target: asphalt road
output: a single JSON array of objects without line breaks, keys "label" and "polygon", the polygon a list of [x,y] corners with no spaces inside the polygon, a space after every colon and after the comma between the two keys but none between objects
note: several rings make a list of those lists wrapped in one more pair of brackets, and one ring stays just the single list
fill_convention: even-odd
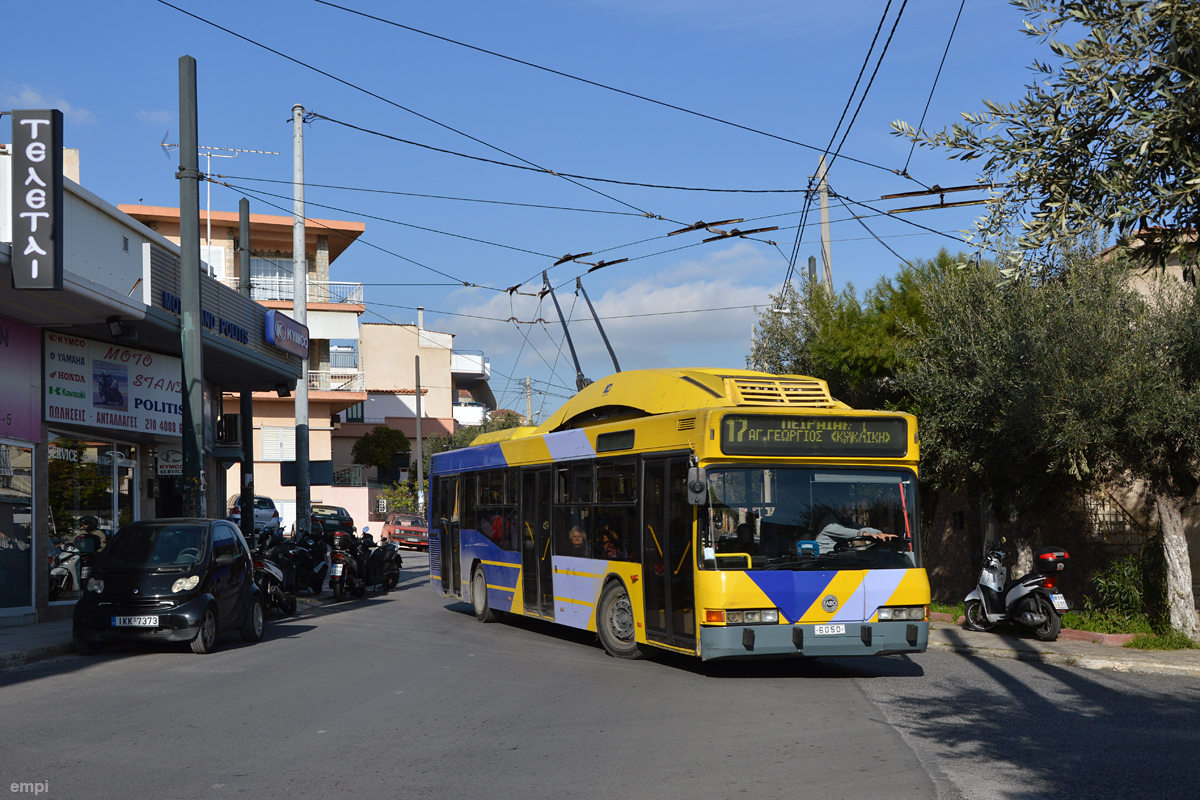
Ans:
[{"label": "asphalt road", "polygon": [[231,632],[212,656],[196,656],[187,649],[126,646],[90,658],[70,656],[0,672],[0,791],[16,782],[45,783],[48,798],[364,797],[433,798],[999,798],[1196,797],[1200,792],[1196,722],[1200,717],[1200,680],[1161,679],[929,653],[914,658],[710,664],[670,656],[637,662],[613,660],[587,635],[520,618],[482,626],[464,605],[448,605],[427,587],[422,556],[405,556],[405,579],[394,593],[317,608],[302,605],[300,616],[271,623],[264,642],[246,646]]}]

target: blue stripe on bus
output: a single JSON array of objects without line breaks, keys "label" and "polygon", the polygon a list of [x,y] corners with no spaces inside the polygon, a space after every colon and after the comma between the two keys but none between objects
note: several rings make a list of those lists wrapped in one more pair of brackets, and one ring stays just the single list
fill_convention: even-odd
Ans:
[{"label": "blue stripe on bus", "polygon": [[791,621],[796,621],[807,611],[828,586],[830,582],[839,572],[824,570],[822,571],[790,571],[746,572],[747,576],[763,591],[775,606]]},{"label": "blue stripe on bus", "polygon": [[494,467],[504,467],[508,465],[500,443],[495,443],[469,448],[444,452],[433,455],[431,459],[431,475],[483,469]]}]

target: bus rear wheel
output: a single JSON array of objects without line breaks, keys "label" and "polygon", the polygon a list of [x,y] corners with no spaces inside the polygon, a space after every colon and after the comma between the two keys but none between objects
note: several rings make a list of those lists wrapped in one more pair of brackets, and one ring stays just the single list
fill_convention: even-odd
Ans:
[{"label": "bus rear wheel", "polygon": [[489,623],[498,621],[501,612],[492,611],[488,602],[486,580],[481,566],[476,566],[472,578],[472,603],[476,617],[480,622]]},{"label": "bus rear wheel", "polygon": [[619,581],[613,581],[606,586],[601,593],[597,611],[597,627],[598,637],[606,651],[613,657],[629,659],[638,659],[644,656],[635,639],[635,621],[631,602],[627,591]]}]

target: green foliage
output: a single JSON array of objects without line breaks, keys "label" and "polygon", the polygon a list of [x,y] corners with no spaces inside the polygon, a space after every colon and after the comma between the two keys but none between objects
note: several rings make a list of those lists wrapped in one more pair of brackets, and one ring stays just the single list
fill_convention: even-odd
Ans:
[{"label": "green foliage", "polygon": [[982,486],[998,509],[1022,511],[1046,507],[1087,489],[1094,480],[1111,478],[1119,467],[1112,461],[1113,442],[1120,440],[1153,368],[1130,349],[1130,332],[1141,321],[1144,302],[1125,286],[1128,273],[1112,261],[1095,259],[1101,242],[1086,239],[1060,254],[1055,271],[1017,281],[1002,281],[999,269],[987,264],[967,267],[930,286],[924,297],[929,321],[898,376],[899,385],[915,398],[922,426],[922,468],[937,485],[951,487],[966,476]]},{"label": "green foliage", "polygon": [[1153,628],[1143,614],[1128,616],[1102,609],[1098,610],[1086,609],[1068,612],[1063,615],[1062,626],[1066,628],[1083,631],[1108,634],[1151,633]]},{"label": "green foliage", "polygon": [[[984,101],[985,113],[963,113],[964,122],[937,133],[923,132],[900,120],[892,124],[896,133],[925,146],[946,148],[959,160],[983,159],[983,176],[1004,187],[996,190],[987,215],[976,224],[976,242],[982,249],[991,246],[1019,227],[1021,249],[1031,256],[1074,232],[1098,224],[1123,236],[1155,230],[1153,236],[1143,237],[1146,257],[1160,265],[1170,253],[1185,259],[1196,257],[1187,239],[1200,223],[1200,140],[1194,135],[1200,111],[1197,60],[1200,56],[1200,5],[1191,0],[1010,0],[1027,14],[1026,33],[1045,42],[1055,57],[1054,64],[1034,62],[1035,77],[1018,103]],[[1059,37],[1084,33],[1075,43]]]},{"label": "green foliage", "polygon": [[963,616],[965,612],[965,604],[961,602],[950,604],[937,601],[931,601],[930,608],[932,612],[950,614],[956,619]]},{"label": "green foliage", "polygon": [[1200,649],[1200,644],[1190,638],[1180,631],[1176,630],[1170,630],[1164,633],[1145,633],[1134,637],[1125,647],[1138,649],[1153,650],[1167,650]]},{"label": "green foliage", "polygon": [[380,470],[381,475],[394,467],[396,456],[410,452],[410,443],[402,431],[379,424],[369,433],[360,438],[353,446],[351,455],[353,463],[362,465],[375,467]]},{"label": "green foliage", "polygon": [[389,511],[419,514],[420,512],[417,500],[417,491],[415,482],[409,481],[394,484],[381,491],[379,496],[385,499]]},{"label": "green foliage", "polygon": [[821,283],[807,282],[799,289],[787,285],[758,320],[754,342],[746,367],[776,374],[803,374],[827,380],[833,396],[857,408],[905,408],[909,399],[895,383],[894,374],[906,363],[908,345],[928,323],[922,299],[923,293],[962,260],[942,249],[934,259],[903,265],[894,280],[884,277],[860,301],[851,285],[839,295],[831,296]]},{"label": "green foliage", "polygon": [[[1107,610],[1118,616],[1129,618],[1143,613],[1142,569],[1140,560],[1133,555],[1113,562],[1093,575],[1091,580],[1099,607]],[[1089,597],[1089,611],[1092,602]]]}]

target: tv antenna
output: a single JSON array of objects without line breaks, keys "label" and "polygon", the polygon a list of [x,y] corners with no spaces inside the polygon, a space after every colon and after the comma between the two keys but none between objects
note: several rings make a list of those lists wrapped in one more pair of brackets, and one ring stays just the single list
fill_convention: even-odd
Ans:
[{"label": "tv antenna", "polygon": [[[280,155],[280,152],[245,149],[205,146],[197,146],[198,154],[206,158],[206,237],[205,243],[208,248],[211,258],[211,180],[207,180],[207,176],[211,174],[211,157],[234,158],[243,153],[270,155]],[[160,144],[166,157],[170,160],[170,150],[180,147],[178,144],[168,143],[169,128]],[[209,264],[210,274],[214,271]]]}]

